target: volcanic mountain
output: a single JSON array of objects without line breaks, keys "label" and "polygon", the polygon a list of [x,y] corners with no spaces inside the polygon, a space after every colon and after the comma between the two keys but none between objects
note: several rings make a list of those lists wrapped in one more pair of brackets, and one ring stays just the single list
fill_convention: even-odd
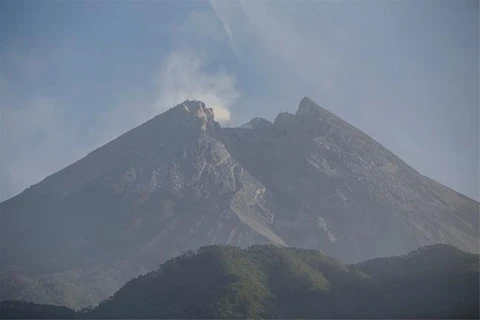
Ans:
[{"label": "volcanic mountain", "polygon": [[109,296],[130,278],[155,268],[169,258],[204,245],[225,244],[246,247],[252,244],[273,244],[314,249],[347,262],[356,262],[374,257],[404,254],[422,246],[437,243],[447,243],[469,252],[479,252],[479,203],[460,194],[420,174],[370,137],[316,104],[308,98],[303,98],[296,114],[280,113],[273,123],[259,117],[238,128],[222,128],[214,119],[213,111],[198,101],[186,101],[95,150],[82,159],[0,204],[2,270],[1,299],[15,299],[68,306],[77,308],[96,303]]}]

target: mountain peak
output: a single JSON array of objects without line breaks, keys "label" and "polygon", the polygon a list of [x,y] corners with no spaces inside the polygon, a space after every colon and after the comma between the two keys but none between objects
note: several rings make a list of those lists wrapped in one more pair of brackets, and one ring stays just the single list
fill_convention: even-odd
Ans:
[{"label": "mountain peak", "polygon": [[205,131],[209,128],[214,128],[220,125],[214,121],[214,113],[212,108],[208,108],[202,101],[194,100],[185,100],[185,101],[170,109],[168,113],[174,114],[182,123],[189,124],[199,124],[203,131]]},{"label": "mountain peak", "polygon": [[169,110],[174,110],[181,113],[193,115],[201,117],[203,117],[205,113],[206,116],[211,115],[213,118],[213,112],[211,108],[207,108],[205,104],[201,101],[195,100],[189,100],[187,99]]},{"label": "mountain peak", "polygon": [[260,117],[256,117],[241,126],[240,127],[240,128],[251,129],[258,129],[260,130],[269,129],[271,128],[273,124],[269,121],[265,119]]},{"label": "mountain peak", "polygon": [[203,101],[195,100],[190,100],[188,99],[176,106],[180,106],[180,105],[188,112],[200,109],[207,109],[205,103],[201,102]]},{"label": "mountain peak", "polygon": [[309,115],[317,113],[324,110],[324,109],[317,104],[311,99],[308,97],[304,97],[300,102],[296,115]]}]

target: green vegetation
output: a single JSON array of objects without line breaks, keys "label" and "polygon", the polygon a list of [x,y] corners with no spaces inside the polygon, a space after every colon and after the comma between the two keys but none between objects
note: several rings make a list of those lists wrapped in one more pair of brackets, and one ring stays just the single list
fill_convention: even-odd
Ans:
[{"label": "green vegetation", "polygon": [[[354,265],[345,265],[322,254],[318,251],[262,245],[255,245],[245,250],[236,247],[218,246],[201,247],[198,251],[190,251],[163,264],[158,270],[136,278],[124,285],[117,293],[94,308],[75,313],[77,318],[290,318],[478,318],[479,281],[479,256],[463,252],[450,246],[436,245],[423,248],[405,256],[375,259]],[[51,310],[38,311],[31,304],[17,306],[32,310],[28,313],[22,309],[23,315],[36,311],[41,315],[50,313],[52,319],[56,314]],[[13,315],[10,307],[8,315]]]}]

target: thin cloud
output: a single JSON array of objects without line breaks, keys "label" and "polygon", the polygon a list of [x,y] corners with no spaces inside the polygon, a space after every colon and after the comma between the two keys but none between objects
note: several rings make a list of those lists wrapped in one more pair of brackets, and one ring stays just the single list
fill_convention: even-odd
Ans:
[{"label": "thin cloud", "polygon": [[213,0],[210,0],[209,2],[216,16],[221,23],[226,34],[228,38],[229,44],[231,48],[237,59],[238,60],[240,61],[240,59],[238,51],[236,42],[234,40],[230,26],[229,25],[228,16],[229,15],[224,12],[225,6],[222,6],[222,2]]}]

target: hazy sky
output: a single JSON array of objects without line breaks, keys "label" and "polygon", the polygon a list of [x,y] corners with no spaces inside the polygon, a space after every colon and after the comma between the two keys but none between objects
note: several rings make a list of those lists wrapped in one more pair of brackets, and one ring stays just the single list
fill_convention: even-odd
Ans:
[{"label": "hazy sky", "polygon": [[423,174],[473,198],[479,197],[479,3],[475,1],[317,1],[218,1],[213,2],[159,1],[0,1],[0,106],[1,130],[0,199],[6,199],[84,156],[90,151],[186,98],[201,100],[214,108],[218,119],[226,126],[239,125],[258,115],[271,120],[281,111],[295,111],[301,98],[307,96],[370,135]]}]

